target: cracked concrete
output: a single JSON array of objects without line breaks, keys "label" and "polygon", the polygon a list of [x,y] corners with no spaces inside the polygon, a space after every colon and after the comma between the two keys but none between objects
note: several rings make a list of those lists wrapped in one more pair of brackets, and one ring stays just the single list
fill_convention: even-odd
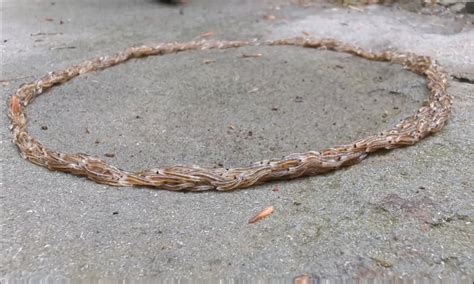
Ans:
[{"label": "cracked concrete", "polygon": [[[325,175],[265,185],[229,193],[179,193],[143,188],[112,188],[70,175],[48,171],[21,159],[9,139],[6,103],[1,108],[1,231],[0,274],[7,278],[76,277],[146,278],[155,277],[205,278],[292,277],[303,274],[325,277],[363,277],[386,276],[425,277],[473,275],[473,200],[474,84],[474,30],[470,19],[417,14],[394,7],[370,6],[357,10],[321,3],[305,7],[281,1],[191,1],[184,7],[163,5],[151,0],[83,1],[2,1],[2,102],[20,85],[45,73],[141,43],[191,40],[211,30],[222,39],[277,38],[307,34],[317,37],[332,37],[373,49],[392,49],[431,55],[457,80],[450,81],[449,91],[454,97],[453,114],[447,126],[439,133],[411,147],[374,155],[359,165]],[[423,79],[395,65],[369,62],[343,54],[290,47],[255,47],[235,50],[194,52],[136,60],[107,70],[82,76],[38,98],[29,109],[30,132],[45,144],[58,150],[93,153],[123,168],[136,169],[181,163],[211,166],[235,166],[293,152],[315,150],[350,141],[386,128],[418,108],[427,94]],[[246,222],[257,211],[272,204],[276,211],[264,221],[250,225]],[[263,57],[242,59],[242,52],[261,52]]]}]

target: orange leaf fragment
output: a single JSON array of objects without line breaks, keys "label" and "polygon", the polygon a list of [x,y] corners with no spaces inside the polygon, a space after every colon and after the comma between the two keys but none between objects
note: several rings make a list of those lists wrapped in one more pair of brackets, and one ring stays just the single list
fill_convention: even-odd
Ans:
[{"label": "orange leaf fragment", "polygon": [[270,206],[265,208],[259,212],[249,220],[249,223],[255,223],[265,218],[269,215],[274,211],[274,207],[272,206]]}]

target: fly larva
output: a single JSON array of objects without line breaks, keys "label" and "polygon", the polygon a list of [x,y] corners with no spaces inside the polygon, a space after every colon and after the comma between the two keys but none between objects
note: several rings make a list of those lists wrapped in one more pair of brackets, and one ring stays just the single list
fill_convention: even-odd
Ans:
[{"label": "fly larva", "polygon": [[273,213],[274,209],[273,205],[265,208],[259,212],[249,220],[249,223],[255,223],[265,218],[272,213]]}]

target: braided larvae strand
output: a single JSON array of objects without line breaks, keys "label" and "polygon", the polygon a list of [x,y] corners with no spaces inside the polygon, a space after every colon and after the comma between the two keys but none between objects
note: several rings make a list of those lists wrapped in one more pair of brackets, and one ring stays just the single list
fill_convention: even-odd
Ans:
[{"label": "braided larvae strand", "polygon": [[[176,191],[184,190],[195,191],[213,190],[228,191],[243,188],[273,180],[290,179],[323,173],[359,163],[370,153],[383,149],[392,149],[415,144],[425,137],[440,130],[448,119],[451,110],[452,98],[447,92],[447,77],[431,58],[408,53],[386,52],[375,53],[334,39],[291,38],[265,42],[253,41],[195,41],[179,43],[165,43],[149,46],[132,47],[111,56],[101,57],[61,70],[52,72],[37,80],[23,85],[9,99],[8,107],[11,126],[12,142],[16,144],[22,157],[40,166],[85,177],[98,183],[116,186],[147,186]],[[172,166],[133,172],[123,170],[109,164],[98,158],[83,153],[61,153],[44,146],[27,132],[26,107],[38,96],[50,89],[85,73],[101,70],[123,63],[130,59],[195,50],[236,48],[256,45],[263,46],[295,46],[307,48],[323,49],[347,53],[373,61],[383,61],[399,64],[411,71],[426,77],[427,88],[430,94],[426,102],[412,115],[404,119],[392,128],[348,144],[317,151],[290,154],[279,159],[273,159],[256,162],[247,167],[227,169],[221,168],[207,168],[196,166]]]}]

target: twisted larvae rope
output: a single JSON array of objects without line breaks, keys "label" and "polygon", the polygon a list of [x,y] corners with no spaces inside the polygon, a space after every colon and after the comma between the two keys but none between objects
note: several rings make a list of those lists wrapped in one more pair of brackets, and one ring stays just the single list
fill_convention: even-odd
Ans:
[{"label": "twisted larvae rope", "polygon": [[[148,186],[177,191],[181,190],[198,191],[211,190],[228,191],[263,183],[271,180],[288,179],[323,173],[358,163],[371,153],[381,149],[390,149],[414,144],[425,137],[440,130],[447,120],[451,110],[452,98],[447,92],[447,77],[431,58],[408,53],[400,53],[391,51],[376,53],[332,39],[295,38],[270,41],[210,41],[206,40],[177,43],[165,43],[149,46],[132,47],[114,55],[94,59],[56,72],[52,72],[38,80],[23,85],[9,99],[9,116],[11,120],[12,141],[16,144],[22,157],[36,164],[52,170],[67,172],[79,176],[84,176],[98,183],[119,186]],[[282,45],[331,50],[347,53],[373,61],[384,61],[399,64],[419,75],[425,76],[428,90],[430,94],[426,102],[412,115],[402,120],[392,128],[348,144],[322,150],[291,154],[278,159],[263,160],[241,168],[207,168],[196,166],[172,166],[151,169],[135,172],[122,170],[98,158],[82,153],[63,153],[47,148],[27,132],[26,107],[33,99],[56,85],[60,85],[82,74],[108,68],[134,58],[168,54],[193,50],[237,48],[247,46],[284,46]]]}]

